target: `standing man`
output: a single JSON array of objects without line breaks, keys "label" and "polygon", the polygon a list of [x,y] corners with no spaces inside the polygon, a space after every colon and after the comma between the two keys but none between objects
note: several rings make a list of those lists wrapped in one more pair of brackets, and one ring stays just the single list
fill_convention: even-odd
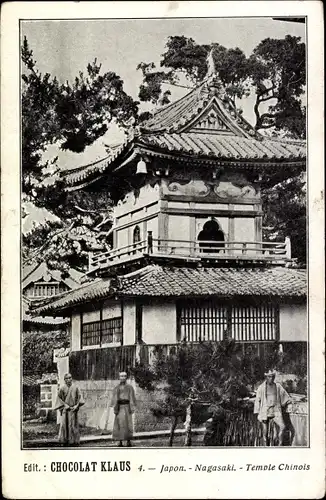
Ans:
[{"label": "standing man", "polygon": [[266,380],[258,387],[254,407],[254,413],[258,415],[258,420],[263,424],[263,436],[264,446],[268,445],[268,429],[270,421],[273,420],[278,427],[279,431],[278,436],[278,445],[282,447],[283,441],[283,435],[285,428],[285,426],[282,414],[282,409],[285,409],[287,405],[291,403],[291,400],[289,395],[279,383],[275,383],[276,372],[274,370],[270,370],[265,374]]},{"label": "standing man", "polygon": [[59,432],[59,441],[63,446],[70,445],[79,445],[80,441],[80,437],[78,415],[79,408],[84,404],[80,390],[73,382],[71,374],[67,373],[64,377],[64,385],[59,390],[57,398],[56,409],[59,409],[61,414],[61,420]]},{"label": "standing man", "polygon": [[127,372],[119,372],[119,384],[114,388],[110,406],[113,407],[115,416],[112,436],[114,440],[119,441],[119,447],[123,446],[123,441],[127,441],[127,446],[131,447],[131,440],[133,436],[133,427],[132,414],[134,413],[136,406],[136,401],[134,389],[130,384],[127,384]]}]

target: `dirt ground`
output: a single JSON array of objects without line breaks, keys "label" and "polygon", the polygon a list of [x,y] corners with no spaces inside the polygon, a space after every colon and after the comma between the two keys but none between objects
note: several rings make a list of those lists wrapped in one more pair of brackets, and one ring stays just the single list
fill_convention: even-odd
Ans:
[{"label": "dirt ground", "polygon": [[[23,422],[23,440],[30,440],[51,438],[52,439],[58,437],[59,428],[59,424],[53,423],[55,422],[45,423]],[[100,435],[101,431],[97,429],[89,427],[80,427],[81,436],[88,435]]]},{"label": "dirt ground", "polygon": [[[55,423],[39,423],[23,422],[23,441],[44,440],[48,439],[52,440],[57,438],[59,429],[59,425]],[[161,437],[157,437],[141,439],[135,439],[132,444],[134,448],[168,447],[168,436]],[[116,447],[117,443],[109,439],[98,441],[81,443],[79,447],[88,448],[107,448]],[[89,427],[80,427],[81,436],[91,436],[101,435],[101,430]],[[199,435],[193,435],[192,442],[192,446],[203,446],[203,434]],[[183,447],[184,436],[175,436],[173,447]]]}]

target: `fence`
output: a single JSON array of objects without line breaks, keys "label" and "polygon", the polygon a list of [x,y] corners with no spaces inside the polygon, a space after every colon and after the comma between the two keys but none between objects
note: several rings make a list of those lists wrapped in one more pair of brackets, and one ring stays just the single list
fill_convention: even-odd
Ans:
[{"label": "fence", "polygon": [[[141,344],[126,346],[87,349],[78,351],[74,351],[70,353],[69,365],[72,375],[75,380],[98,380],[117,379],[120,371],[129,371],[135,367],[136,362],[145,365],[152,364],[158,353],[165,355],[174,354],[182,344],[167,344],[155,345]],[[280,370],[289,373],[295,373],[300,369],[304,375],[306,370],[307,358],[307,347],[306,342],[291,342],[279,344],[276,342],[240,342],[236,344],[240,352],[247,355],[247,359],[250,364],[245,368],[253,373],[259,368],[254,364],[259,358],[259,364],[264,369],[274,364],[278,361]],[[282,347],[282,351],[280,354],[280,344]],[[195,343],[188,345],[199,345]]]}]

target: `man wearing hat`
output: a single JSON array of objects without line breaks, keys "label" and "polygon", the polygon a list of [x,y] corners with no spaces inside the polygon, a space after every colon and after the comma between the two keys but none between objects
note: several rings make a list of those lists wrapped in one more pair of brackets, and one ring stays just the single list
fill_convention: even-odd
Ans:
[{"label": "man wearing hat", "polygon": [[271,419],[277,425],[279,430],[278,437],[278,444],[280,447],[283,443],[283,435],[285,428],[285,426],[282,414],[282,409],[286,408],[287,405],[291,403],[290,397],[283,387],[279,383],[275,383],[275,378],[276,374],[275,370],[269,370],[265,375],[266,379],[257,389],[254,409],[254,413],[258,415],[258,420],[263,424],[263,438],[265,447],[267,444],[268,427]]}]

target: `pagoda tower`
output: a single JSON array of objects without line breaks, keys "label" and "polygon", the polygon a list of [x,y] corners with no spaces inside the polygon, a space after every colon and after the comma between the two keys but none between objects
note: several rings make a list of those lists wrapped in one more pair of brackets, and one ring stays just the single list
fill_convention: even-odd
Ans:
[{"label": "pagoda tower", "polygon": [[[272,175],[280,181],[301,171],[306,161],[306,146],[304,141],[288,141],[263,137],[247,122],[231,103],[211,63],[207,76],[203,82],[179,100],[160,109],[148,120],[135,128],[123,144],[114,148],[105,159],[65,173],[65,182],[68,190],[110,191],[114,204],[111,251],[89,255],[88,280],[80,287],[49,300],[37,309],[37,314],[67,316],[71,318],[71,341],[70,368],[74,377],[88,390],[105,391],[117,378],[119,369],[131,368],[137,359],[149,362],[155,346],[162,346],[169,351],[181,342],[218,341],[228,337],[243,345],[255,346],[261,355],[277,343],[281,351],[296,345],[295,356],[306,356],[307,333],[306,318],[306,271],[292,266],[290,236],[284,241],[263,241],[261,183]],[[94,406],[86,418],[94,418]]]}]

